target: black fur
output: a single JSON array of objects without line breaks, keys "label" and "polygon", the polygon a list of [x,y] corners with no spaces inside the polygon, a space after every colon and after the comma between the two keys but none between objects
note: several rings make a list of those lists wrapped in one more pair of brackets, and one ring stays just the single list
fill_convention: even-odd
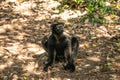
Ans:
[{"label": "black fur", "polygon": [[47,71],[49,66],[53,64],[54,61],[60,61],[61,59],[67,63],[65,67],[64,65],[64,69],[67,70],[69,70],[73,72],[74,70],[75,72],[75,68],[74,61],[75,57],[77,56],[79,43],[78,44],[78,39],[75,37],[73,37],[65,33],[64,32],[64,23],[55,23],[51,25],[52,34],[48,37],[50,38],[45,37],[42,39],[42,43],[43,47],[48,53],[48,59],[46,65],[45,63],[44,71]]}]

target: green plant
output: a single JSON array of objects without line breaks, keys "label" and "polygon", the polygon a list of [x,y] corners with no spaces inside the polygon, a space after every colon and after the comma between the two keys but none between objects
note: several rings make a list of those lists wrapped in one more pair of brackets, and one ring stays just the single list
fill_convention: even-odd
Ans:
[{"label": "green plant", "polygon": [[58,8],[59,12],[60,13],[64,11],[65,9],[69,7],[68,5],[64,5],[63,7]]},{"label": "green plant", "polygon": [[25,76],[24,75],[23,80],[27,80],[27,77]]},{"label": "green plant", "polygon": [[103,16],[111,10],[112,9],[108,6],[105,6],[105,1],[103,0],[96,0],[98,1],[94,0],[90,0],[89,2],[88,0],[88,7],[87,5],[86,9],[89,15],[89,18],[90,22],[95,23],[93,22],[98,23],[104,23],[105,21],[105,19],[101,16]]},{"label": "green plant", "polygon": [[77,4],[79,4],[83,2],[85,0],[71,0]]},{"label": "green plant", "polygon": [[104,18],[100,17],[102,18],[98,17],[98,18],[93,16],[90,20],[93,24],[94,22],[97,23],[104,23],[105,22]]},{"label": "green plant", "polygon": [[61,12],[62,12],[67,8],[78,9],[82,9],[87,11],[89,13],[86,15],[82,16],[81,21],[86,21],[84,20],[89,19],[90,22],[95,23],[104,23],[105,21],[104,16],[107,15],[114,14],[117,12],[112,8],[115,8],[108,5],[106,5],[106,2],[110,4],[111,3],[115,1],[113,0],[108,0],[110,1],[102,0],[63,0],[62,3],[63,1],[63,6],[58,10]]}]

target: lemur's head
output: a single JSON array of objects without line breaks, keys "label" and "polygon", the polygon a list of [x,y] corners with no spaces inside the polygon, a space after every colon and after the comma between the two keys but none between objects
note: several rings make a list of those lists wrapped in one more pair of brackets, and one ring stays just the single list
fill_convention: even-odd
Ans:
[{"label": "lemur's head", "polygon": [[51,27],[52,33],[56,35],[61,35],[63,33],[64,29],[64,23],[60,22],[56,22],[52,24]]}]

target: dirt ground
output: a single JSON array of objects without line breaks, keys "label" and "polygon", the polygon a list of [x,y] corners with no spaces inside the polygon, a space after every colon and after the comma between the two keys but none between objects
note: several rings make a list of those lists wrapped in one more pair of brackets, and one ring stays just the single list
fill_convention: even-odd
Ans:
[{"label": "dirt ground", "polygon": [[[22,2],[25,0],[1,0],[0,3],[0,80],[120,80],[120,24],[103,24],[105,25],[97,24],[93,24],[86,21],[83,23],[80,22],[80,16],[83,15],[84,13],[80,15],[79,10],[77,15],[73,13],[70,9],[62,13],[58,13],[55,7],[60,5],[61,4],[56,1],[50,0],[34,0]],[[75,34],[78,36],[79,40],[79,51],[78,56],[75,62],[76,66],[76,71],[72,73],[63,69],[62,63],[58,63],[54,64],[52,68],[50,68],[48,72],[44,72],[43,69],[43,63],[47,58],[47,54],[43,49],[41,45],[41,40],[43,36],[51,34],[50,33],[50,29],[49,25],[55,20],[57,20],[65,22],[65,31],[69,33],[70,34]]]}]

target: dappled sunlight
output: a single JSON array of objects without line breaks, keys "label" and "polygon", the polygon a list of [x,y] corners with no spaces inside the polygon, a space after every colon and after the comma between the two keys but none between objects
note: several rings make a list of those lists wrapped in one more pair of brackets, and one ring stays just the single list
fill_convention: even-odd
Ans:
[{"label": "dappled sunlight", "polygon": [[11,59],[7,59],[6,57],[5,61],[6,60],[4,64],[3,61],[0,65],[0,71],[4,70],[5,68],[10,67],[14,64],[14,61]]},{"label": "dappled sunlight", "polygon": [[35,62],[29,62],[27,65],[23,66],[23,68],[26,72],[27,69],[27,72],[32,73],[34,73],[35,66]]},{"label": "dappled sunlight", "polygon": [[65,10],[65,11],[57,15],[58,14],[54,14],[50,17],[52,18],[56,18],[59,17],[64,20],[68,21],[70,19],[82,16],[87,14],[87,12],[85,10],[82,14],[81,11],[77,10],[76,11],[72,10]]},{"label": "dappled sunlight", "polygon": [[61,18],[64,20],[68,20],[73,18],[80,17],[87,14],[87,12],[85,10],[82,14],[79,10],[74,11],[70,10],[65,10],[64,12],[60,14]]},{"label": "dappled sunlight", "polygon": [[35,7],[36,7],[36,4],[35,4],[30,1],[29,2],[25,2],[17,6],[16,7],[15,5],[13,10],[17,13],[19,13],[23,15],[29,16],[33,15],[33,12],[30,10]]},{"label": "dappled sunlight", "polygon": [[[12,26],[17,27],[17,28],[21,28],[22,27],[22,25],[27,25],[27,24],[25,24],[26,21],[28,20],[23,18],[13,19],[11,21]],[[15,23],[18,23],[18,24],[15,24]],[[24,23],[24,24],[23,24]]]},{"label": "dappled sunlight", "polygon": [[24,33],[19,33],[16,37],[17,39],[22,40],[23,40],[25,35],[27,34],[23,32]]},{"label": "dappled sunlight", "polygon": [[33,1],[25,1],[24,3],[24,0],[7,0],[5,1],[9,3],[10,1],[11,5],[13,3],[17,5],[12,5],[12,10],[16,13],[18,14],[19,12],[19,14],[29,16],[34,15],[31,9],[35,8],[36,6],[35,2],[34,4]]},{"label": "dappled sunlight", "polygon": [[120,68],[120,63],[118,62],[114,65],[116,65],[116,67]]},{"label": "dappled sunlight", "polygon": [[43,48],[42,50],[41,50],[34,54],[39,55],[40,55],[46,52]]},{"label": "dappled sunlight", "polygon": [[[30,39],[30,36],[33,36],[28,33],[28,31],[27,31],[28,29],[24,29],[22,25],[18,25],[21,22],[24,23],[24,20],[23,19],[17,19],[17,20],[16,19],[12,20],[12,24],[4,24],[0,30],[2,31],[0,32],[0,39],[2,39],[0,40],[1,43],[0,43],[1,45],[6,45],[4,47],[0,47],[0,58],[1,58],[0,63],[2,65],[0,66],[0,71],[4,72],[4,71],[6,71],[7,68],[9,70],[11,68],[11,71],[14,70],[13,72],[11,72],[11,74],[14,74],[13,76],[11,75],[11,78],[15,79],[15,78],[21,77],[19,76],[20,74],[23,74],[21,76],[24,75],[24,72],[28,73],[30,76],[31,74],[37,74],[38,75],[39,74],[40,75],[41,71],[40,72],[36,72],[36,68],[40,67],[38,66],[38,61],[36,62],[36,59],[39,58],[40,55],[43,54],[45,51],[43,50],[43,48],[41,48],[40,44],[33,43],[31,41],[27,41],[27,39]],[[19,75],[17,73],[14,74],[14,72],[17,72],[20,71]],[[38,57],[37,58],[36,57],[33,58],[34,55],[37,55]],[[2,62],[1,61],[4,61],[4,63]],[[7,74],[6,75],[8,75],[8,73],[6,72]],[[32,31],[32,30],[29,30],[29,31]],[[29,37],[26,37],[26,36],[29,36]],[[5,41],[3,41],[4,39]],[[17,24],[17,23],[19,23]],[[36,41],[38,41],[36,40]],[[33,61],[31,62],[31,61]],[[23,24],[24,25],[24,24]],[[26,24],[25,24],[26,25]],[[31,28],[30,28],[31,29]],[[9,72],[9,71],[8,71]]]},{"label": "dappled sunlight", "polygon": [[[59,13],[59,9],[56,8],[59,7],[62,4],[59,2],[52,0],[48,4],[47,8],[46,8],[47,10],[53,10],[53,12],[55,14],[51,15],[51,17],[52,19],[55,19],[55,18],[61,18],[62,20],[68,21],[69,19],[72,19],[72,18],[77,18],[77,17],[80,17],[83,16],[87,14],[87,11],[81,12],[80,10],[69,10],[69,9],[68,10],[64,10],[63,12]],[[55,9],[55,10],[54,10]],[[59,13],[59,14],[58,13]]]},{"label": "dappled sunlight", "polygon": [[[11,53],[11,55],[15,55],[20,53],[17,51],[20,51],[21,50],[20,43],[14,43],[13,45],[5,48],[7,51]],[[11,44],[12,44],[12,43],[11,42]]]},{"label": "dappled sunlight", "polygon": [[25,60],[34,59],[32,58],[27,56],[29,55],[25,55],[21,54],[23,55],[18,55],[17,58],[19,60]]},{"label": "dappled sunlight", "polygon": [[117,2],[117,6],[116,6],[119,11],[120,9],[120,0],[118,4]]},{"label": "dappled sunlight", "polygon": [[[7,30],[0,28],[0,34],[5,32]],[[4,38],[4,36],[0,36],[0,38]]]},{"label": "dappled sunlight", "polygon": [[[111,15],[103,17],[106,19],[108,23],[114,23],[115,19],[117,21],[119,18],[119,16],[115,15]],[[117,23],[119,23],[118,21]]]},{"label": "dappled sunlight", "polygon": [[98,28],[96,28],[96,33],[98,34],[95,34],[99,37],[109,37],[110,38],[111,37],[109,33],[108,32],[107,28],[105,26],[101,26]]},{"label": "dappled sunlight", "polygon": [[118,62],[115,63],[116,68],[120,69],[120,61]]},{"label": "dappled sunlight", "polygon": [[[114,72],[115,71],[119,71],[120,69],[119,59],[120,57],[116,55],[118,55],[120,50],[119,47],[119,38],[120,24],[111,24],[111,23],[115,20],[119,20],[119,15],[109,15],[111,16],[105,15],[104,17],[110,24],[106,24],[102,25],[103,24],[90,23],[88,19],[85,20],[85,22],[82,22],[81,19],[83,16],[88,16],[88,11],[87,13],[86,9],[82,9],[83,5],[80,9],[76,10],[68,8],[63,10],[64,11],[60,13],[59,6],[62,6],[62,2],[59,1],[61,0],[6,0],[1,2],[0,0],[0,12],[1,10],[0,16],[1,20],[0,21],[0,80],[24,80],[32,80],[30,79],[36,80],[40,79],[41,80],[78,80],[99,79],[103,78],[106,79],[111,75],[107,74],[107,73],[111,72],[109,71],[104,72],[100,71],[102,62],[103,62],[107,55],[107,57],[108,57],[114,61],[114,65],[113,65],[111,70]],[[41,39],[46,35],[50,35],[50,27],[49,27],[52,22],[57,20],[61,20],[59,21],[65,22],[65,30],[68,34],[77,35],[77,36],[79,40],[79,47],[78,56],[76,60],[75,59],[76,70],[74,73],[67,71],[64,70],[63,65],[62,63],[55,64],[51,67],[49,67],[49,71],[44,73],[43,69],[45,62],[47,59],[47,53],[43,48],[41,43]],[[117,75],[111,74],[112,77],[117,77],[118,73],[114,73]],[[109,6],[113,5],[107,2],[105,4]],[[116,6],[116,9],[120,9],[119,6]],[[109,56],[110,53],[110,58]]]},{"label": "dappled sunlight", "polygon": [[75,11],[77,12],[70,10],[65,10],[64,12],[60,14],[60,15],[63,20],[67,20],[73,18],[79,17],[81,14],[81,12],[79,11]]},{"label": "dappled sunlight", "polygon": [[10,30],[9,31],[13,29],[13,25],[9,24],[4,24],[0,30],[0,33],[5,33],[6,30]]},{"label": "dappled sunlight", "polygon": [[96,62],[100,62],[102,60],[97,56],[90,56],[92,57],[87,57],[88,60]]},{"label": "dappled sunlight", "polygon": [[11,43],[12,45],[13,46],[9,46],[5,48],[11,55],[15,55],[20,54],[21,49],[22,51],[23,46],[24,45],[22,45],[18,42],[14,43],[15,44]]},{"label": "dappled sunlight", "polygon": [[4,70],[7,66],[8,68],[7,64],[1,64],[0,67],[0,71]]},{"label": "dappled sunlight", "polygon": [[7,63],[7,67],[10,67],[13,63],[14,65],[14,60],[12,59],[8,59]]},{"label": "dappled sunlight", "polygon": [[45,50],[38,45],[29,43],[28,42],[26,46],[29,52],[32,52],[36,54],[36,55],[40,55],[46,52],[45,51]]},{"label": "dappled sunlight", "polygon": [[5,51],[4,47],[0,46],[0,57],[4,56],[6,54]]},{"label": "dappled sunlight", "polygon": [[19,0],[5,0],[8,2],[19,2]]},{"label": "dappled sunlight", "polygon": [[35,44],[27,43],[26,46],[27,47],[29,51],[34,52],[36,52],[40,50],[40,46]]},{"label": "dappled sunlight", "polygon": [[79,45],[81,49],[82,48],[85,49],[90,48],[90,46],[89,42],[84,42],[86,43],[83,43]]},{"label": "dappled sunlight", "polygon": [[96,28],[95,28],[94,32],[98,38],[103,37],[109,38],[109,39],[119,34],[120,25],[115,25],[117,26],[113,25],[110,25],[106,26],[100,26]]},{"label": "dappled sunlight", "polygon": [[58,1],[51,0],[48,4],[47,9],[49,10],[54,8],[54,9],[61,5]]}]

